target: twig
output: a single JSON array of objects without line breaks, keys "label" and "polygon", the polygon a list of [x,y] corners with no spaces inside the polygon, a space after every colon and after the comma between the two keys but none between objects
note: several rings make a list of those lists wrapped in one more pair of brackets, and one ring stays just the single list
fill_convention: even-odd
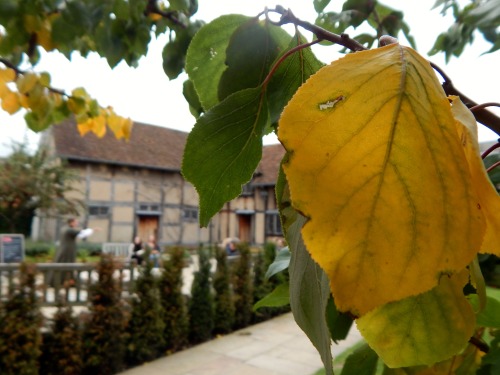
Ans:
[{"label": "twig", "polygon": [[498,161],[492,165],[488,168],[487,168],[486,172],[488,173],[497,167],[500,166],[500,161]]},{"label": "twig", "polygon": [[148,0],[148,2],[145,10],[144,13],[147,17],[148,14],[157,14],[171,21],[175,24],[183,28],[184,28],[188,27],[175,16],[177,16],[177,12],[176,11],[166,12],[162,10],[159,8],[156,0]]},{"label": "twig", "polygon": [[495,144],[490,147],[481,155],[482,159],[486,158],[489,154],[495,150],[495,149],[500,148],[500,138],[499,141]]},{"label": "twig", "polygon": [[[454,95],[459,96],[461,100],[468,108],[472,108],[478,105],[476,102],[469,98],[465,95],[455,88],[450,77],[446,75],[442,69],[434,63],[430,62],[433,69],[439,73],[443,79],[442,87],[447,95]],[[500,135],[500,118],[491,112],[485,109],[479,109],[481,110],[476,110],[473,114],[477,121],[488,127],[496,133]]]},{"label": "twig", "polygon": [[269,21],[276,25],[280,26],[291,23],[297,26],[299,26],[311,32],[321,41],[325,40],[337,44],[341,45],[353,51],[358,51],[367,50],[364,46],[355,40],[350,38],[347,34],[342,34],[340,35],[332,33],[318,26],[305,21],[301,20],[294,15],[290,9],[286,10],[281,7],[276,7],[278,8],[271,10],[282,15],[278,22]]},{"label": "twig", "polygon": [[[355,40],[350,38],[347,34],[338,35],[330,32],[318,26],[299,19],[293,14],[291,10],[287,10],[282,7],[276,7],[273,11],[281,15],[281,19],[277,22],[269,21],[278,26],[291,23],[301,27],[311,32],[321,41],[326,40],[345,47],[354,52],[359,51],[368,50]],[[451,80],[439,66],[429,61],[434,70],[440,74],[444,81],[442,86],[446,94],[459,96],[463,103],[469,108],[477,106],[477,103],[466,96],[455,88]],[[473,114],[477,121],[481,123],[500,135],[500,118],[491,112],[483,108],[478,108]]]},{"label": "twig", "polygon": [[500,103],[491,102],[487,102],[487,103],[480,104],[469,108],[470,111],[472,112],[483,109],[489,107],[495,106],[496,107],[500,107]]}]

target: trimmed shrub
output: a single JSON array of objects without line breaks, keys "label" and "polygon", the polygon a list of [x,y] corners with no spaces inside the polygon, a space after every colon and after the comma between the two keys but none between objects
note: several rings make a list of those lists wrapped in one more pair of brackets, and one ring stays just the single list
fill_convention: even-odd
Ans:
[{"label": "trimmed shrub", "polygon": [[182,272],[185,261],[185,253],[183,249],[179,247],[175,247],[170,250],[170,259],[164,262],[164,271],[159,282],[160,300],[162,307],[163,320],[165,324],[163,335],[166,350],[170,352],[175,352],[180,350],[188,345],[189,324],[187,312],[186,300],[182,293],[182,284],[183,286]]},{"label": "trimmed shrub", "polygon": [[121,300],[121,291],[118,283],[113,277],[115,266],[112,256],[106,255],[102,255],[98,268],[99,280],[90,290],[90,315],[84,327],[83,338],[83,355],[84,365],[83,374],[113,374],[118,372],[123,369],[125,348],[125,338],[124,334],[126,325],[125,307]]},{"label": "trimmed shrub", "polygon": [[191,343],[195,344],[207,341],[212,338],[213,322],[213,299],[211,291],[210,274],[210,267],[209,256],[206,250],[200,247],[198,251],[199,261],[199,270],[194,274],[194,278],[191,290],[191,298],[189,302],[189,339]]},{"label": "trimmed shrub", "polygon": [[214,276],[213,285],[215,291],[214,306],[214,334],[227,334],[233,330],[235,312],[231,287],[230,272],[227,260],[227,255],[225,249],[216,249],[217,268]]},{"label": "trimmed shrub", "polygon": [[[271,282],[265,278],[265,274],[267,270],[264,260],[265,260],[263,252],[259,252],[254,259],[253,274],[253,304],[256,303],[267,295],[272,292],[273,286]],[[273,315],[273,309],[268,307],[260,307],[257,311],[253,312],[252,321],[255,322],[259,322],[270,319]]]},{"label": "trimmed shrub", "polygon": [[39,373],[39,360],[41,353],[41,344],[42,338],[40,330],[43,320],[35,292],[35,265],[31,264],[22,263],[20,267],[20,272],[19,276],[20,280],[18,287],[11,294],[0,310],[0,371],[2,375],[35,375]]},{"label": "trimmed shrub", "polygon": [[81,374],[83,365],[82,356],[82,350],[81,331],[77,319],[73,314],[73,308],[60,302],[56,314],[54,315],[51,332],[44,336],[43,351],[41,362],[40,373],[49,375],[72,375]]},{"label": "trimmed shrub", "polygon": [[25,255],[31,257],[47,257],[52,254],[53,254],[55,250],[55,246],[51,243],[39,241],[34,242],[29,240],[25,242]]},{"label": "trimmed shrub", "polygon": [[249,325],[251,321],[253,312],[252,313],[253,303],[253,294],[251,282],[251,257],[249,248],[247,244],[239,244],[238,247],[239,253],[241,254],[239,259],[234,268],[233,281],[235,315],[235,321],[234,328],[237,329],[243,328]]},{"label": "trimmed shrub", "polygon": [[164,342],[163,333],[165,325],[162,319],[162,314],[158,288],[157,287],[155,277],[152,273],[152,262],[148,257],[145,262],[145,267],[141,270],[140,275],[135,284],[135,295],[132,300],[131,318],[128,327],[128,332],[126,358],[127,364],[134,366],[158,358],[162,353],[164,346]]},{"label": "trimmed shrub", "polygon": [[102,244],[100,243],[95,243],[83,241],[77,243],[77,253],[79,256],[83,254],[83,255],[88,256],[98,256],[102,254]]}]

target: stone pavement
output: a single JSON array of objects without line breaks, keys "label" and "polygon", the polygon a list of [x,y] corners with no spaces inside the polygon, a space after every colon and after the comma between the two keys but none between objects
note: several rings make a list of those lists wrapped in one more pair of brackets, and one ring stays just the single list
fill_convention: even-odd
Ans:
[{"label": "stone pavement", "polygon": [[[319,354],[306,336],[296,324],[291,313],[288,313],[265,322],[257,324],[180,352],[156,360],[121,373],[120,375],[285,375],[312,375],[319,369],[323,367]],[[332,347],[334,357],[353,345],[361,339],[359,332],[353,328],[347,339]]]}]

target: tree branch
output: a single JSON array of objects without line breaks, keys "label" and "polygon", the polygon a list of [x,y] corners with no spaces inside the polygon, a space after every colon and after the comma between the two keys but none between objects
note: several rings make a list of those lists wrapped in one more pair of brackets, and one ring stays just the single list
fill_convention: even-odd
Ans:
[{"label": "tree branch", "polygon": [[[430,61],[432,68],[439,73],[443,79],[442,87],[447,95],[454,95],[459,96],[462,102],[469,108],[477,106],[478,104],[455,88],[451,80],[440,67]],[[483,108],[474,111],[473,114],[477,121],[481,123],[499,135],[500,135],[500,118],[491,112]]]},{"label": "tree branch", "polygon": [[[350,38],[347,34],[338,35],[330,32],[318,26],[299,19],[293,14],[291,10],[287,10],[282,7],[276,7],[273,11],[281,15],[281,19],[277,22],[272,23],[279,26],[290,23],[303,28],[311,32],[320,40],[326,40],[345,47],[354,52],[359,51],[368,50],[355,40]],[[445,74],[443,70],[433,63],[429,62],[433,68],[440,74],[444,81],[442,86],[446,94],[459,96],[463,103],[470,108],[478,104],[455,88],[450,78]],[[476,120],[495,132],[500,135],[500,118],[491,112],[483,108],[481,108],[473,112],[473,114]]]},{"label": "tree branch", "polygon": [[148,14],[157,14],[169,20],[175,24],[183,28],[186,28],[187,26],[177,18],[177,13],[176,11],[166,12],[162,10],[159,8],[156,0],[148,0],[148,2],[145,10],[144,13],[147,17]]}]

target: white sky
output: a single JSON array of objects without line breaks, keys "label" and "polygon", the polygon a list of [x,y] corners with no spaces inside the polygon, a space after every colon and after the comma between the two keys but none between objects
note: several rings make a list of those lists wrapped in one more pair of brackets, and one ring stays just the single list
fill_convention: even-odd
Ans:
[{"label": "white sky", "polygon": [[[182,94],[182,84],[186,77],[184,75],[173,81],[169,81],[163,71],[161,53],[167,38],[163,37],[150,45],[149,55],[141,60],[138,69],[129,68],[124,62],[111,71],[105,60],[93,55],[86,60],[74,54],[71,62],[61,55],[51,53],[43,57],[36,70],[49,72],[52,77],[52,86],[69,92],[74,88],[83,86],[103,106],[111,105],[117,113],[135,121],[189,131],[195,122],[189,111],[188,106]],[[467,49],[459,59],[453,58],[447,66],[444,61],[444,55],[436,55],[429,59],[441,67],[452,79],[456,87],[478,103],[494,101],[500,102],[500,74],[498,69],[500,61],[500,51],[490,54],[480,55],[491,47],[478,34],[475,44]],[[406,21],[410,26],[412,34],[416,40],[418,51],[425,56],[432,46],[437,35],[451,23],[450,19],[445,20],[437,10],[430,11],[436,0],[405,1],[381,0],[382,3],[404,11]],[[208,21],[223,14],[240,13],[252,16],[263,10],[265,6],[274,7],[277,3],[291,9],[297,17],[313,23],[316,15],[312,0],[256,0],[246,1],[224,0],[199,0],[199,10],[195,18]],[[28,142],[32,148],[36,147],[39,136],[25,126],[22,112],[11,117],[0,109],[0,157],[9,153],[12,141]],[[315,46],[315,51],[319,58],[325,62],[329,62],[339,57],[338,47]],[[494,133],[480,125],[480,139],[489,140],[498,138]],[[266,143],[276,142],[275,137],[266,138]],[[332,0],[331,4],[340,4],[343,2]],[[357,30],[350,33],[354,35],[362,32]],[[500,110],[492,110],[500,115]]]}]

